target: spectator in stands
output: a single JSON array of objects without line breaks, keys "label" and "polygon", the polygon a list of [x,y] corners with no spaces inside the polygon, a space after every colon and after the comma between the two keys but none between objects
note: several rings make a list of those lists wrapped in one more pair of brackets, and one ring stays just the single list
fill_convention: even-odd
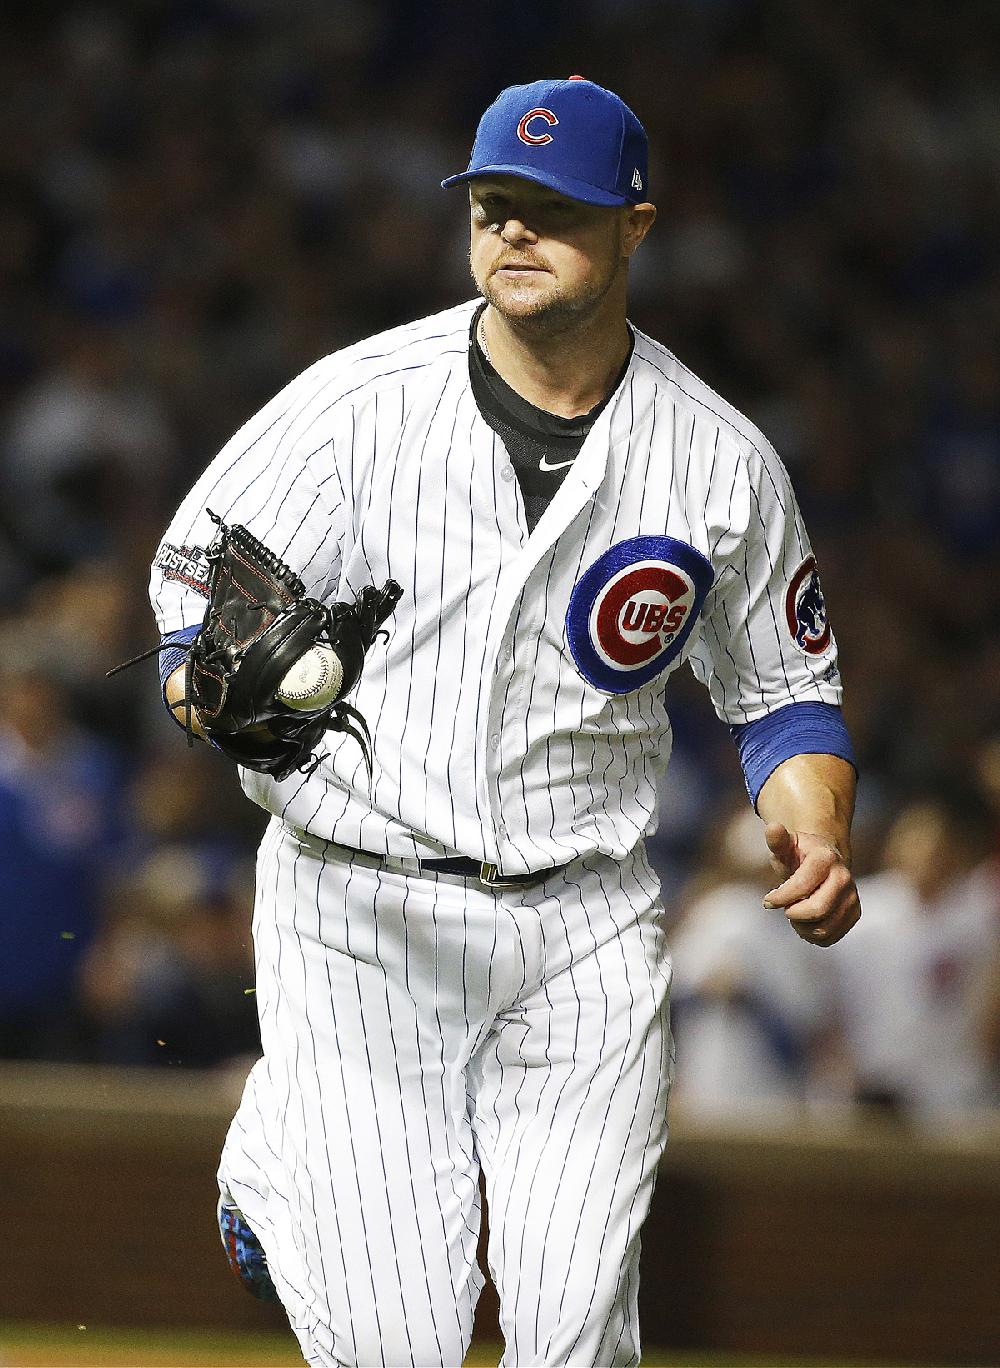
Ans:
[{"label": "spectator in stands", "polygon": [[59,682],[58,663],[39,654],[22,634],[7,632],[0,642],[0,1003],[0,1058],[79,1058],[84,1053],[76,1004],[76,980],[79,964],[96,929],[102,879],[121,840],[122,769],[112,748],[71,722],[66,691]]},{"label": "spectator in stands", "polygon": [[882,872],[860,882],[863,912],[855,945],[831,948],[828,959],[834,975],[836,1000],[853,1072],[855,1097],[860,1101],[879,1104],[917,1122],[937,1126],[997,1103],[996,1057],[989,1038],[996,1021],[997,966],[1000,949],[1000,877],[992,856],[997,835],[992,810],[978,788],[951,778],[939,780],[904,806],[888,833]]},{"label": "spectator in stands", "polygon": [[762,896],[775,882],[761,823],[752,812],[741,810],[724,825],[713,878],[685,909],[670,937],[674,967],[671,1001],[676,1047],[675,1100],[686,1113],[715,1118],[776,1119],[776,1104],[794,1107],[805,1103],[815,1055],[822,1042],[830,1004],[824,956],[795,936],[782,913],[763,909]]},{"label": "spectator in stands", "polygon": [[249,928],[252,876],[245,867],[222,869],[199,848],[175,844],[151,854],[112,891],[101,932],[92,945],[83,968],[82,999],[98,1062],[139,1065],[177,1064],[198,1067],[216,1066],[246,1057],[247,1068],[259,1052]]}]

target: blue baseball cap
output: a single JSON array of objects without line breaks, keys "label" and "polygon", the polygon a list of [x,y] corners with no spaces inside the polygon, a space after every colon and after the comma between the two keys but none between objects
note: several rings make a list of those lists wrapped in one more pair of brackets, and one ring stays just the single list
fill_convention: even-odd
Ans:
[{"label": "blue baseball cap", "polygon": [[648,147],[645,131],[633,112],[616,94],[578,75],[565,80],[545,80],[506,88],[488,108],[479,123],[468,169],[441,182],[444,188],[486,175],[512,175],[545,185],[570,198],[597,205],[610,206],[647,201]]}]

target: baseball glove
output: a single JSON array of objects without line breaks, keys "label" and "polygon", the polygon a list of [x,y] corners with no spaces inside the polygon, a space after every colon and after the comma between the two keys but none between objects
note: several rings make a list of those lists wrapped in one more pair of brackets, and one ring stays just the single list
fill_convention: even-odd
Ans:
[{"label": "baseball glove", "polygon": [[[209,601],[202,626],[187,651],[184,725],[191,742],[193,711],[211,742],[239,764],[282,780],[297,770],[307,771],[320,762],[312,755],[326,730],[344,732],[358,740],[370,775],[370,733],[361,714],[342,700],[358,682],[366,655],[403,592],[397,583],[389,579],[381,589],[366,585],[356,603],[326,605],[306,596],[302,579],[241,524],[228,525],[208,509],[219,530],[209,549]],[[338,658],[344,674],[336,698],[313,710],[290,707],[277,697],[279,685],[293,665],[314,645],[328,643]]]}]

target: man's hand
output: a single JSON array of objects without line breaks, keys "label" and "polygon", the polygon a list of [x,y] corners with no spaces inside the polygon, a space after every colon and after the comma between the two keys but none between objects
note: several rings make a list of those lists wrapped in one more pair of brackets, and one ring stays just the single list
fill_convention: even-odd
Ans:
[{"label": "man's hand", "polygon": [[758,794],[757,811],[766,824],[765,835],[775,869],[783,881],[764,897],[764,907],[783,909],[795,932],[804,940],[824,946],[838,942],[860,918],[861,910],[856,886],[850,870],[850,829],[854,806],[856,776],[852,765],[834,755],[803,753],[784,761],[773,771]]},{"label": "man's hand", "polygon": [[[180,665],[166,680],[164,692],[169,710],[183,728],[187,712],[185,697],[186,666]],[[194,734],[202,739],[208,739],[195,709],[191,707],[190,712],[191,729]]]},{"label": "man's hand", "polygon": [[794,930],[802,939],[823,946],[834,944],[847,934],[861,916],[861,908],[855,881],[843,856],[830,841],[808,832],[793,832],[780,822],[772,822],[765,828],[765,836],[776,872],[784,876],[783,881],[763,898],[765,908],[782,908]]},{"label": "man's hand", "polygon": [[[165,695],[170,712],[181,726],[185,726],[187,710],[185,700],[186,667],[181,664],[167,679],[165,686]],[[196,710],[192,707],[190,711],[191,729],[194,735],[203,740],[208,740],[207,732],[203,726]],[[271,735],[270,730],[265,722],[245,729],[244,734],[255,735],[265,738]]]}]

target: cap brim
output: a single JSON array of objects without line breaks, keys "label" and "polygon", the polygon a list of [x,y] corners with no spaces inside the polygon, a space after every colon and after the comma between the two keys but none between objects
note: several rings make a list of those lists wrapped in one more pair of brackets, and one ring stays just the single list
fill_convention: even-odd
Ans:
[{"label": "cap brim", "polygon": [[541,171],[527,170],[522,166],[496,164],[468,170],[445,179],[440,183],[443,189],[474,179],[502,175],[512,176],[545,186],[575,200],[606,207],[620,206],[630,202],[624,196],[615,194],[575,179]]}]

